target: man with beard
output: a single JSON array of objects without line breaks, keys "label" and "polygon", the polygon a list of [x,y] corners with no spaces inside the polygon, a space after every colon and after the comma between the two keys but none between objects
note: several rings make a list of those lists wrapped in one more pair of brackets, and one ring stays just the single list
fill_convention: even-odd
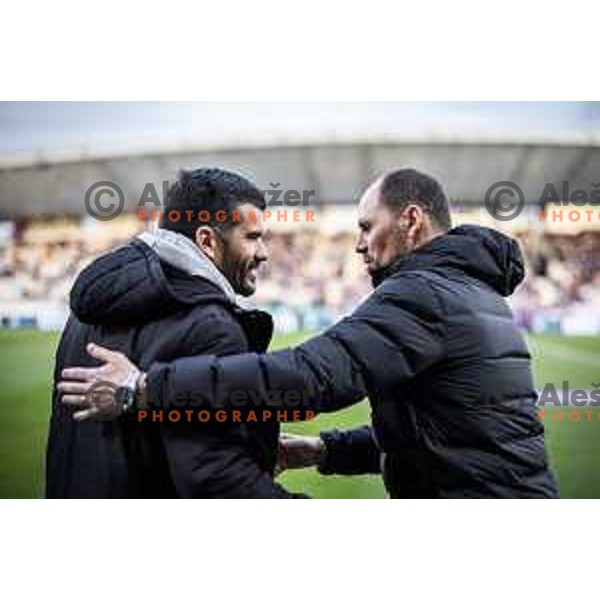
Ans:
[{"label": "man with beard", "polygon": [[[225,355],[249,351],[264,352],[271,340],[272,322],[269,314],[241,309],[235,294],[250,296],[255,292],[257,267],[267,259],[262,212],[266,206],[262,191],[239,175],[219,169],[202,168],[182,173],[168,191],[162,225],[154,234],[146,233],[128,244],[97,259],[81,273],[71,292],[71,315],[61,339],[56,358],[55,381],[66,364],[91,363],[84,349],[92,341],[126,353],[145,369],[157,361],[169,361],[198,354]],[[289,497],[272,479],[277,451],[278,426],[275,421],[255,423],[205,423],[137,422],[133,415],[118,419],[86,420],[60,402],[55,393],[47,451],[46,494],[50,498],[213,497]],[[203,212],[210,220],[200,223],[197,215]]]},{"label": "man with beard", "polygon": [[267,354],[247,354],[223,358],[203,356],[153,365],[142,374],[124,355],[95,348],[91,353],[107,362],[101,369],[65,369],[60,387],[65,402],[86,407],[85,393],[93,382],[104,378],[122,387],[139,374],[138,397],[143,398],[149,391],[169,405],[169,389],[198,389],[211,404],[223,385],[267,396],[270,387],[307,391],[310,410],[333,411],[353,403],[368,395],[372,410],[372,425],[353,431],[324,433],[317,444],[282,442],[293,466],[312,449],[308,464],[319,463],[322,472],[348,474],[380,471],[391,497],[556,497],[557,489],[546,458],[543,426],[537,418],[536,393],[532,379],[530,355],[504,298],[511,294],[524,277],[523,259],[517,242],[499,232],[476,226],[463,226],[452,229],[448,201],[438,181],[413,169],[400,169],[383,176],[370,186],[360,201],[357,252],[363,256],[375,288],[353,313],[323,333],[293,349]]}]

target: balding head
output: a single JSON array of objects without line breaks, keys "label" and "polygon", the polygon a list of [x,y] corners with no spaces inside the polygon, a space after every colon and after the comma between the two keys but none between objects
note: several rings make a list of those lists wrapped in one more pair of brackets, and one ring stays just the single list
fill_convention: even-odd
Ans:
[{"label": "balding head", "polygon": [[365,192],[360,201],[358,211],[359,239],[355,250],[363,256],[370,274],[388,266],[403,256],[436,236],[446,232],[451,226],[449,207],[447,198],[440,184],[433,178],[414,169],[397,169],[377,179]]}]

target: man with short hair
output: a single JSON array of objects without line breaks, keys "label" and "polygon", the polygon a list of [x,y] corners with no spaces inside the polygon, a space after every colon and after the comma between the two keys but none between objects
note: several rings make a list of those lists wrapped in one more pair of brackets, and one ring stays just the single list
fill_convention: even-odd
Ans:
[{"label": "man with short hair", "polygon": [[[546,457],[543,424],[538,421],[530,355],[504,298],[511,294],[524,277],[523,257],[516,242],[499,232],[476,226],[451,227],[449,206],[444,191],[436,179],[413,169],[400,169],[384,175],[369,187],[360,201],[357,252],[362,255],[375,289],[351,314],[320,335],[292,349],[266,354],[249,353],[231,357],[193,357],[143,368],[137,392],[142,398],[149,390],[169,405],[169,389],[200,389],[206,402],[214,403],[222,385],[267,396],[269,387],[304,391],[313,411],[334,411],[368,397],[372,408],[372,425],[349,432],[325,432],[317,443],[281,441],[285,454],[291,455],[288,464],[319,464],[321,472],[346,474],[381,472],[391,497],[556,497],[558,492]],[[121,354],[94,349],[93,354],[107,361],[101,374],[98,369],[65,369],[60,387],[67,402],[86,407],[85,392],[101,376],[121,387],[140,371]]]},{"label": "man with short hair", "polygon": [[[66,365],[77,363],[97,364],[84,351],[90,341],[127,353],[144,369],[156,362],[201,354],[226,355],[249,351],[265,352],[272,336],[272,320],[266,313],[242,309],[236,295],[249,296],[255,292],[258,266],[267,259],[262,218],[265,202],[262,191],[242,176],[219,169],[202,168],[182,173],[169,189],[160,228],[154,233],[146,233],[124,246],[97,259],[81,273],[71,292],[72,313],[61,339],[56,358],[55,382]],[[59,394],[54,395],[47,455],[46,494],[50,498],[209,497],[286,497],[290,496],[271,479],[276,459],[279,428],[275,421],[255,423],[171,423],[164,414],[158,422],[138,422],[133,414],[121,419],[86,421],[59,401]]]}]

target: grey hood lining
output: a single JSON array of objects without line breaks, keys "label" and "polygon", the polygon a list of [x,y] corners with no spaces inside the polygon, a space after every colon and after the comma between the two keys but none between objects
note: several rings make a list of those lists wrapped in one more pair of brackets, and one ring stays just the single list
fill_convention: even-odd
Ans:
[{"label": "grey hood lining", "polygon": [[228,280],[213,262],[187,237],[178,233],[164,229],[158,229],[153,232],[144,232],[137,237],[146,244],[166,263],[191,275],[200,277],[212,283],[221,289],[228,299],[237,305],[242,304]]}]

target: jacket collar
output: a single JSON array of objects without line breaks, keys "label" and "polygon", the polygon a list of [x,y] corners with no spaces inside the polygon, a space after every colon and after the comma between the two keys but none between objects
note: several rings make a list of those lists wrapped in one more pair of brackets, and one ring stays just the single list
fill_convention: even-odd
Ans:
[{"label": "jacket collar", "polygon": [[524,259],[518,244],[515,240],[498,231],[489,228],[472,225],[463,225],[433,239],[393,263],[374,272],[371,277],[374,287],[399,272],[439,268],[452,268],[457,269],[488,284],[500,294],[504,296],[510,295],[523,279],[525,274]]}]

